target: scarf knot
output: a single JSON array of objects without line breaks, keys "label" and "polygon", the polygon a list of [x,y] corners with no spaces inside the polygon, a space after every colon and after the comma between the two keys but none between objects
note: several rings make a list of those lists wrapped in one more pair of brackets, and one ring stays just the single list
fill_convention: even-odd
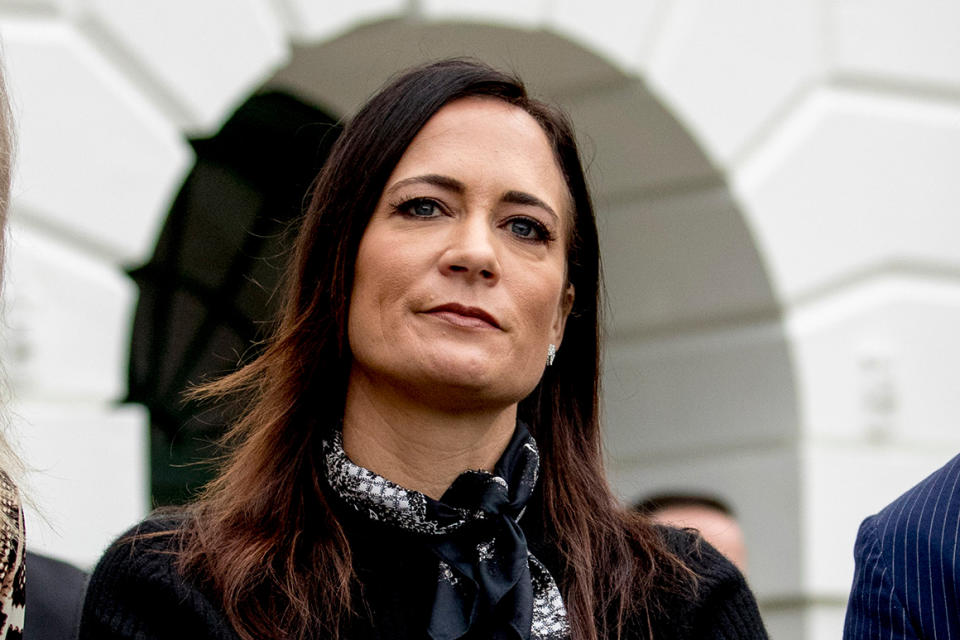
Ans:
[{"label": "scarf knot", "polygon": [[343,449],[340,429],[323,443],[328,483],[336,495],[349,507],[368,518],[420,536],[438,558],[438,580],[427,634],[434,640],[456,640],[481,626],[488,637],[498,640],[564,640],[570,637],[566,611],[555,581],[543,564],[529,552],[519,521],[534,490],[539,469],[539,455],[534,441],[524,424],[518,422],[514,435],[493,471],[467,471],[459,475],[438,501],[416,491],[408,490],[350,461]]}]

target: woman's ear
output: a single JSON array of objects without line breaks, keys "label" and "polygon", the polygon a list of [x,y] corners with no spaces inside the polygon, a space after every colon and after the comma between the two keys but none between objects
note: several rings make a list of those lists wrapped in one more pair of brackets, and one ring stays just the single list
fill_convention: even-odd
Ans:
[{"label": "woman's ear", "polygon": [[570,314],[573,306],[575,294],[574,286],[570,283],[562,295],[553,329],[554,337],[554,344],[558,347],[561,345],[565,328],[566,321]]}]

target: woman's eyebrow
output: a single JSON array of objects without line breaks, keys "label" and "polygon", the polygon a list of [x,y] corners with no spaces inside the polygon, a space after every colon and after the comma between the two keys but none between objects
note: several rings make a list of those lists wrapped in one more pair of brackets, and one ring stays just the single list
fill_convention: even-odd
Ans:
[{"label": "woman's eyebrow", "polygon": [[[466,185],[462,182],[450,177],[438,174],[424,174],[403,179],[390,186],[388,191],[392,192],[412,184],[430,184],[462,195],[466,190]],[[550,215],[559,220],[558,214],[543,200],[527,192],[512,190],[507,192],[502,196],[501,201],[506,203],[537,207],[542,209]]]},{"label": "woman's eyebrow", "polygon": [[504,202],[514,204],[533,206],[540,208],[558,220],[559,217],[553,209],[545,202],[539,198],[529,193],[518,191],[507,191],[501,199]]},{"label": "woman's eyebrow", "polygon": [[393,191],[412,184],[430,184],[460,194],[464,192],[466,188],[464,183],[452,178],[438,174],[424,174],[426,175],[415,176],[401,180],[390,186],[389,190]]}]

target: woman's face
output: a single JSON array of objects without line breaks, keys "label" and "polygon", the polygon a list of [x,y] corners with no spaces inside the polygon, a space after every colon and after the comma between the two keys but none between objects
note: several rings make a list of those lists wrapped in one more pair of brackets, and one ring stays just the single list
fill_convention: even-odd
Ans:
[{"label": "woman's face", "polygon": [[560,347],[564,325],[573,302],[573,290],[566,278],[566,248],[572,225],[569,192],[546,135],[536,121],[522,109],[493,98],[463,98],[444,107],[432,117],[414,139],[389,178],[359,246],[349,314],[349,340],[354,358],[351,385],[358,375],[418,401],[461,409],[514,405],[533,390],[542,375],[550,342]]}]

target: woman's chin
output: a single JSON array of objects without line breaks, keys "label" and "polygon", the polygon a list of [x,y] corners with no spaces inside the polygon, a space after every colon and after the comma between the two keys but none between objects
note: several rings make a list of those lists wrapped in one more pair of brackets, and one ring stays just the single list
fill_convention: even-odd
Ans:
[{"label": "woman's chin", "polygon": [[536,381],[529,382],[515,369],[503,367],[502,363],[476,359],[445,358],[419,373],[408,376],[407,382],[417,389],[417,395],[422,398],[428,397],[440,404],[464,410],[486,406],[505,406],[519,402],[536,385]]}]

